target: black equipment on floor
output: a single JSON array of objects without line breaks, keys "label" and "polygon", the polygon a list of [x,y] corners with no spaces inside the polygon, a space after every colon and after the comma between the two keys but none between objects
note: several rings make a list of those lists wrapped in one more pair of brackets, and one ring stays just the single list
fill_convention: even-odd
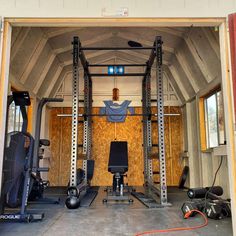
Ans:
[{"label": "black equipment on floor", "polygon": [[[230,201],[228,200],[223,199],[219,196],[223,195],[223,190],[221,186],[212,186],[214,187],[198,188],[193,188],[188,190],[187,194],[191,201],[187,201],[182,205],[181,209],[184,215],[188,212],[194,209],[196,209],[200,211],[205,212],[208,218],[215,219],[221,219],[227,217],[231,217],[231,210]],[[193,213],[189,216],[193,216],[196,214],[194,213]]]},{"label": "black equipment on floor", "polygon": [[[223,190],[221,186],[215,186],[211,188],[210,187],[202,188],[193,188],[188,190],[187,193],[188,197],[191,199],[201,198],[205,198],[205,197],[207,193],[207,198],[210,198],[214,200],[214,195],[220,196],[223,195]],[[210,191],[210,192],[207,191],[211,190]]]},{"label": "black equipment on floor", "polygon": [[[184,217],[186,213],[190,212],[190,211],[195,209],[196,211],[196,209],[202,211],[204,210],[205,202],[203,199],[195,199],[197,200],[192,201],[194,200],[184,202],[181,208]],[[198,212],[193,212],[189,215],[191,216],[195,216],[197,213]]]},{"label": "black equipment on floor", "polygon": [[179,188],[182,189],[184,188],[185,184],[186,181],[189,173],[189,167],[188,166],[184,166],[181,176],[179,182]]},{"label": "black equipment on floor", "polygon": [[[90,160],[92,159],[88,160],[87,161],[87,181],[89,181],[89,183],[90,183],[93,177],[94,170],[94,166],[95,164],[94,160]],[[85,176],[85,171],[83,169],[79,168],[77,170],[77,185],[81,183],[84,180]]]},{"label": "black equipment on floor", "polygon": [[106,202],[110,200],[120,201],[124,201],[133,202],[133,201],[130,197],[130,188],[124,185],[124,178],[125,174],[128,170],[128,143],[124,141],[118,141],[120,142],[115,141],[117,142],[111,142],[110,149],[109,161],[108,166],[108,171],[113,174],[113,181],[112,188],[113,189],[107,188],[107,197],[102,202]]},{"label": "black equipment on floor", "polygon": [[231,217],[231,206],[230,201],[221,199],[223,200],[217,200],[207,201],[207,203],[205,209],[206,214],[208,218],[215,219],[222,219],[227,217]]},{"label": "black equipment on floor", "polygon": [[[41,213],[29,213],[26,209],[28,202],[28,197],[30,190],[30,182],[31,176],[34,141],[33,137],[27,132],[27,127],[28,121],[27,117],[26,106],[30,106],[30,97],[28,92],[12,92],[14,94],[8,97],[8,110],[10,105],[14,100],[15,106],[20,106],[20,110],[22,115],[23,120],[22,127],[22,132],[14,131],[6,135],[6,142],[4,155],[3,174],[3,181],[1,201],[1,209],[0,220],[23,221],[29,222],[36,220],[42,220],[45,214]],[[20,206],[20,212],[14,213],[5,213],[5,207],[7,206],[13,208]],[[7,119],[8,117],[8,111],[7,113]]]}]

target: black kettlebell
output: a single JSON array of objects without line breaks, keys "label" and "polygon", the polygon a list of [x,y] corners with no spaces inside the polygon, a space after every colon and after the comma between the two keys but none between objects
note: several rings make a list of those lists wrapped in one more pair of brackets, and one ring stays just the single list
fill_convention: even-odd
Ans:
[{"label": "black kettlebell", "polygon": [[80,205],[80,201],[78,197],[76,196],[68,196],[65,202],[65,206],[66,205],[68,209],[77,209]]},{"label": "black kettlebell", "polygon": [[79,196],[80,196],[78,189],[74,186],[70,186],[67,191],[68,191],[68,196],[65,202],[65,206],[66,205],[68,209],[77,209],[80,205],[80,200]]}]

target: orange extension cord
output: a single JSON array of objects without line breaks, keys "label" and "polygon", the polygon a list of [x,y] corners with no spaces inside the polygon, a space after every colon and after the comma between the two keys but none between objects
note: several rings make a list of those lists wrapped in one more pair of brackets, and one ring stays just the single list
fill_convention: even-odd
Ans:
[{"label": "orange extension cord", "polygon": [[163,233],[177,231],[182,231],[193,230],[198,229],[204,227],[208,225],[208,220],[204,213],[200,212],[202,211],[197,210],[193,209],[195,210],[192,210],[186,213],[184,217],[186,219],[190,217],[188,216],[190,216],[192,212],[196,212],[201,215],[204,219],[204,223],[200,225],[191,227],[183,227],[175,228],[163,229],[147,231],[139,233],[136,233],[135,236],[148,235],[148,234]]}]

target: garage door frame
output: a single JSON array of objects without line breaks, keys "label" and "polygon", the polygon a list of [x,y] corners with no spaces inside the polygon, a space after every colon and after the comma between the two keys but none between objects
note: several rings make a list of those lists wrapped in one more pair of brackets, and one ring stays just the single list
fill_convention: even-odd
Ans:
[{"label": "garage door frame", "polygon": [[233,216],[232,220],[234,232],[236,232],[236,172],[235,149],[234,126],[233,102],[232,85],[232,79],[230,71],[229,45],[227,29],[227,18],[4,18],[4,25],[2,45],[1,65],[0,84],[0,184],[2,181],[2,171],[4,144],[5,130],[6,118],[5,116],[6,112],[9,77],[10,51],[12,26],[26,27],[189,27],[193,26],[206,27],[219,27],[222,71],[222,84],[223,94],[227,94],[224,98],[226,125],[227,146],[228,156],[228,165],[230,184],[230,191],[232,203],[232,210]]}]

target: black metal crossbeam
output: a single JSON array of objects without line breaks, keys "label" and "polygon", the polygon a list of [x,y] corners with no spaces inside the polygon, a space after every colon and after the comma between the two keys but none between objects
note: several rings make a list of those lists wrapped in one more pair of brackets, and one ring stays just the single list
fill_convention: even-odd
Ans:
[{"label": "black metal crossbeam", "polygon": [[116,66],[131,67],[142,67],[147,65],[145,64],[90,64],[87,66],[92,67],[105,67],[112,66],[116,67],[114,66],[118,67]]},{"label": "black metal crossbeam", "polygon": [[110,50],[151,50],[155,48],[153,47],[82,47],[81,50],[86,51],[91,50],[89,51],[94,50],[107,50],[105,51]]},{"label": "black metal crossbeam", "polygon": [[90,74],[91,77],[119,77],[117,76],[122,77],[132,77],[139,76],[143,76],[146,74],[144,73],[134,73],[118,74],[114,74],[98,73],[93,73],[95,74]]}]

